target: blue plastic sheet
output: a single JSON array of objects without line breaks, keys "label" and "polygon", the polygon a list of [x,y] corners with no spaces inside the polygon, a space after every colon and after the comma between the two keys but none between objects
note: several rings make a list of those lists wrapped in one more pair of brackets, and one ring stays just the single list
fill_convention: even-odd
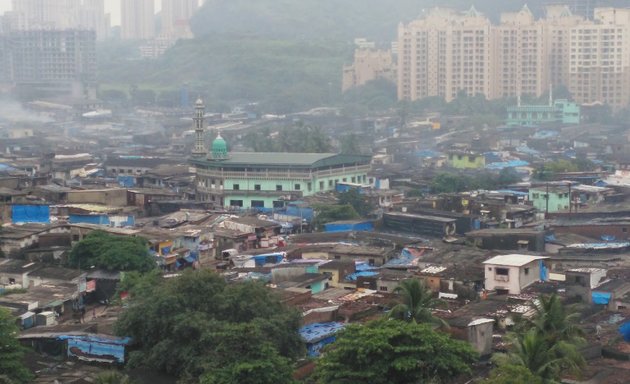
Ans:
[{"label": "blue plastic sheet", "polygon": [[623,336],[623,337],[626,342],[630,342],[630,322],[626,322],[619,327],[619,331]]},{"label": "blue plastic sheet", "polygon": [[50,210],[48,205],[12,205],[12,223],[50,223]]},{"label": "blue plastic sheet", "polygon": [[592,292],[592,300],[594,304],[607,305],[610,301],[612,295],[611,293],[601,292]]}]

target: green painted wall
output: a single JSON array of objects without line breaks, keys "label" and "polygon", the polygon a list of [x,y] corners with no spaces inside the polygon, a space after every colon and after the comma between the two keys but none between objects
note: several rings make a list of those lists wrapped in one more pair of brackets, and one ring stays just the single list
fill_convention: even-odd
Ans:
[{"label": "green painted wall", "polygon": [[485,167],[485,158],[483,155],[467,154],[448,154],[448,164],[452,167],[460,169],[477,169]]},{"label": "green painted wall", "polygon": [[[569,209],[569,202],[570,202],[568,190],[564,191],[557,191],[549,190],[549,199],[548,212],[555,212],[567,210]],[[545,212],[547,208],[546,197],[546,189],[530,189],[529,194],[529,200],[533,202],[534,207],[540,211]]]},{"label": "green painted wall", "polygon": [[[298,180],[277,180],[243,179],[225,179],[223,184],[224,188],[224,206],[230,206],[231,200],[243,200],[243,208],[248,208],[252,207],[252,201],[264,201],[264,208],[273,208],[273,201],[277,201],[280,194],[291,192],[302,192],[303,196],[307,196],[322,192],[334,191],[336,183],[341,182],[353,182],[363,184],[367,183],[367,176],[366,172],[360,173],[351,172],[346,174],[330,177],[314,178],[310,181]],[[274,196],[266,196],[256,195],[256,192],[271,192],[278,195]],[[277,186],[281,186],[281,191],[277,191]],[[256,190],[256,185],[260,186],[260,190]],[[238,185],[238,191],[234,190],[236,185]],[[251,196],[246,192],[252,191]]]}]

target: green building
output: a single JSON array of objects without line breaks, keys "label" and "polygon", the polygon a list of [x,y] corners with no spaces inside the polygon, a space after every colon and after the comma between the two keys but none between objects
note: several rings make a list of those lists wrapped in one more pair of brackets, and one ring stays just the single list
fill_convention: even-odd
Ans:
[{"label": "green building", "polygon": [[569,188],[566,186],[561,186],[553,185],[555,186],[530,188],[529,193],[529,200],[533,202],[534,207],[538,209],[541,212],[557,212],[567,210],[569,209],[570,200],[569,193]]},{"label": "green building", "polygon": [[453,152],[449,152],[447,159],[447,164],[451,167],[459,169],[480,169],[485,167],[485,157],[483,154],[468,152],[462,152],[457,151]]},{"label": "green building", "polygon": [[334,191],[337,183],[343,182],[356,183],[367,183],[367,175],[370,170],[371,156],[345,155],[330,153],[277,153],[255,152],[229,152],[227,143],[219,134],[213,142],[209,154],[203,148],[203,104],[199,99],[195,120],[196,142],[190,162],[196,172],[196,198],[200,201],[214,202],[218,205],[226,207],[257,208],[262,209],[281,208],[289,201],[321,192]]},{"label": "green building", "polygon": [[580,124],[580,106],[573,102],[564,99],[560,99],[545,105],[521,105],[519,100],[518,106],[512,106],[507,108],[507,117],[506,124],[509,126],[523,126],[530,127],[548,124]]}]

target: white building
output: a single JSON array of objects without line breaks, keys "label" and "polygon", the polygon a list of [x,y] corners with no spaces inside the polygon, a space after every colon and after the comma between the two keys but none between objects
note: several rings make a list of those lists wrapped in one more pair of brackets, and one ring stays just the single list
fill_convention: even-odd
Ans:
[{"label": "white building", "polygon": [[536,256],[517,254],[511,254],[496,256],[483,262],[485,273],[485,289],[491,291],[496,291],[511,294],[520,294],[521,290],[534,283],[541,280],[541,271],[543,264],[542,260],[549,259],[545,256]]},{"label": "white building", "polygon": [[121,38],[133,40],[146,40],[155,37],[155,7],[154,0],[121,0]]},{"label": "white building", "polygon": [[199,0],[161,0],[161,18],[162,22],[161,29],[161,33],[168,36],[180,34],[182,30],[189,29],[189,24],[190,20],[199,7]]}]

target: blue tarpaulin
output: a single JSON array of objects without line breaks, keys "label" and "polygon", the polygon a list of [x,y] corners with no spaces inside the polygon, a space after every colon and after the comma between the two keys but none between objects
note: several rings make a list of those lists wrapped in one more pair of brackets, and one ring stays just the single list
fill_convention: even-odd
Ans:
[{"label": "blue tarpaulin", "polygon": [[134,187],[136,183],[136,180],[134,176],[133,176],[122,175],[117,177],[118,184],[122,187],[128,187],[126,188]]},{"label": "blue tarpaulin", "polygon": [[626,342],[630,342],[630,322],[626,322],[619,327],[619,331],[623,336],[623,337]]},{"label": "blue tarpaulin", "polygon": [[592,300],[594,304],[607,305],[610,301],[612,295],[611,293],[603,292],[592,292]]},{"label": "blue tarpaulin", "polygon": [[307,350],[309,357],[315,357],[319,355],[322,348],[326,345],[332,343],[336,340],[336,333],[344,328],[345,324],[338,322],[329,322],[327,323],[315,323],[304,326],[299,329],[299,333],[302,338],[307,344]]},{"label": "blue tarpaulin", "polygon": [[374,229],[372,221],[358,221],[356,222],[333,222],[325,224],[324,225],[325,232],[336,232],[359,231],[373,231]]},{"label": "blue tarpaulin", "polygon": [[540,274],[540,280],[543,281],[548,281],[549,277],[548,270],[544,263],[543,264],[543,260],[539,260]]},{"label": "blue tarpaulin", "polygon": [[50,223],[50,209],[48,205],[12,205],[12,223]]},{"label": "blue tarpaulin", "polygon": [[78,224],[83,223],[88,224],[105,225],[109,225],[110,223],[109,217],[106,215],[91,215],[69,214],[69,222],[72,224]]},{"label": "blue tarpaulin", "polygon": [[353,273],[346,276],[346,280],[351,281],[355,281],[360,277],[370,277],[375,276],[379,274],[378,272],[370,271],[359,271]]}]

